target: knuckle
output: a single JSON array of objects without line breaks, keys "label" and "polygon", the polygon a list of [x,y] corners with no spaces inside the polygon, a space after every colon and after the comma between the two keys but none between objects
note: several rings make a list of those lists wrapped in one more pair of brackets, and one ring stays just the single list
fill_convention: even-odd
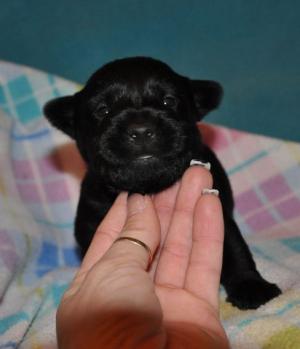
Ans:
[{"label": "knuckle", "polygon": [[163,247],[163,251],[168,254],[172,255],[173,257],[182,258],[186,258],[188,257],[190,252],[189,247],[188,245],[181,242],[176,241],[178,242],[173,241],[175,242],[170,242],[165,244]]},{"label": "knuckle", "polygon": [[189,183],[193,182],[192,183],[196,186],[211,188],[213,184],[213,177],[210,171],[206,170],[206,169],[199,166],[193,166],[188,169],[185,173],[183,177],[183,181]]}]

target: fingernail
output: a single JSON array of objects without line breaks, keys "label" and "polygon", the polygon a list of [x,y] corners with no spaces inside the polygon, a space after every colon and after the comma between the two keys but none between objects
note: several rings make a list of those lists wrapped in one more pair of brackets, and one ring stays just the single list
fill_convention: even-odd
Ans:
[{"label": "fingernail", "polygon": [[145,196],[140,194],[133,194],[128,197],[128,207],[129,213],[134,214],[143,211],[146,206]]},{"label": "fingernail", "polygon": [[193,159],[192,159],[190,163],[190,166],[194,166],[194,165],[198,166],[202,166],[203,167],[209,171],[210,171],[211,167],[211,166],[210,162],[206,162],[206,163],[199,160]]},{"label": "fingernail", "polygon": [[219,191],[216,189],[208,189],[206,188],[202,190],[202,195],[206,195],[208,194],[212,195],[219,196]]}]

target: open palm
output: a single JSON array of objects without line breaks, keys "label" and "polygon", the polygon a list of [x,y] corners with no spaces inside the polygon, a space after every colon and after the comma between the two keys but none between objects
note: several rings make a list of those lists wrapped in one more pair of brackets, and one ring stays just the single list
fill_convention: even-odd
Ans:
[{"label": "open palm", "polygon": [[[170,348],[179,348],[178,344],[183,336],[193,344],[193,328],[196,333],[200,329],[209,337],[221,338],[221,343],[226,342],[226,336],[219,320],[218,294],[222,261],[223,241],[223,224],[221,204],[215,195],[201,195],[203,189],[212,187],[212,177],[208,171],[200,167],[192,167],[186,171],[181,181],[170,188],[150,198],[145,197],[146,209],[127,208],[127,194],[121,194],[99,227],[80,269],[63,299],[58,312],[58,338],[73,329],[70,319],[74,313],[74,304],[82,319],[89,318],[89,312],[98,308],[100,319],[109,303],[126,312],[135,312],[141,314],[135,321],[140,332],[146,332],[148,337],[143,348],[155,348],[156,343],[168,342]],[[119,236],[131,236],[145,242],[152,251],[156,251],[155,257],[147,271],[148,258],[144,249],[125,240],[113,244]],[[91,293],[95,298],[91,301]],[[133,332],[131,337],[137,336]]]}]

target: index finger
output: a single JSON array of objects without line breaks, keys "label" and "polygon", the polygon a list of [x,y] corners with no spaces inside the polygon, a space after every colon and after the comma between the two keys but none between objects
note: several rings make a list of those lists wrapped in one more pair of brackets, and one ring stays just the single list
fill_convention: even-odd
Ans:
[{"label": "index finger", "polygon": [[159,246],[154,258],[153,262],[149,271],[152,276],[154,277],[158,261],[160,257],[161,250],[165,240],[170,223],[175,204],[178,191],[180,185],[178,181],[175,184],[159,193],[155,195],[153,200],[156,211],[159,219],[161,230],[161,237]]}]

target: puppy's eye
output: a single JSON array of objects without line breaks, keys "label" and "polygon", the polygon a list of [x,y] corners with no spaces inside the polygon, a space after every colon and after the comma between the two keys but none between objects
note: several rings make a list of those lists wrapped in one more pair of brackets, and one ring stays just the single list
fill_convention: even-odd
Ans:
[{"label": "puppy's eye", "polygon": [[168,108],[173,108],[175,107],[177,103],[175,98],[172,96],[165,96],[163,100],[163,105]]},{"label": "puppy's eye", "polygon": [[96,115],[103,116],[107,116],[110,112],[110,110],[107,105],[101,105],[99,106],[98,106],[95,112]]}]

